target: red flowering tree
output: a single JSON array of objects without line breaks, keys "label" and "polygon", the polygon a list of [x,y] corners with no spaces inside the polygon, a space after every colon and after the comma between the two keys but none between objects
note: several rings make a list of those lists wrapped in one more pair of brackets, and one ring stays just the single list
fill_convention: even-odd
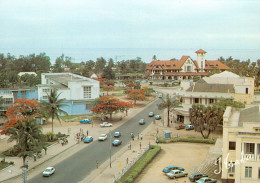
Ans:
[{"label": "red flowering tree", "polygon": [[144,92],[141,90],[131,89],[133,90],[130,90],[127,96],[132,100],[134,100],[134,104],[136,104],[136,101],[139,100],[144,100],[145,98]]},{"label": "red flowering tree", "polygon": [[13,104],[11,107],[9,107],[6,113],[7,120],[3,125],[3,129],[2,133],[6,133],[6,129],[10,127],[14,127],[16,123],[17,123],[20,121],[26,121],[33,117],[37,117],[41,116],[40,113],[40,105],[38,101],[37,100],[21,99],[17,99]]},{"label": "red flowering tree", "polygon": [[123,112],[128,110],[133,107],[133,104],[122,101],[119,100],[119,99],[109,96],[104,96],[95,100],[91,106],[91,111],[96,114],[106,115],[110,115],[110,120],[112,120],[112,114],[114,113]]},{"label": "red flowering tree", "polygon": [[103,86],[103,88],[106,92],[107,90],[107,94],[108,96],[108,91],[113,91],[114,90],[114,86],[110,85],[105,85],[107,86]]}]

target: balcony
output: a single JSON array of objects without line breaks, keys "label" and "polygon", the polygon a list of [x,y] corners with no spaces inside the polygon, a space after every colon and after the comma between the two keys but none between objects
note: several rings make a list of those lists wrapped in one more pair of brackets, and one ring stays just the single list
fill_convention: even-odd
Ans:
[{"label": "balcony", "polygon": [[243,160],[246,161],[260,161],[260,155],[258,154],[255,159],[255,154],[244,154],[243,156]]}]

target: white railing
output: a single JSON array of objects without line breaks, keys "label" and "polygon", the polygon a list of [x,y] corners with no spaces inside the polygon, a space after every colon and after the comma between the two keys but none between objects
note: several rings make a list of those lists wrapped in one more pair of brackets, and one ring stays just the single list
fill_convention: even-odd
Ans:
[{"label": "white railing", "polygon": [[246,161],[254,161],[255,159],[255,154],[244,154],[243,159]]},{"label": "white railing", "polygon": [[139,155],[131,161],[130,162],[130,163],[126,165],[127,166],[123,168],[118,174],[119,175],[116,175],[113,181],[113,183],[116,181],[117,181],[131,168],[143,155],[145,153],[149,150],[149,144],[147,147],[143,148],[143,150],[137,154]]}]

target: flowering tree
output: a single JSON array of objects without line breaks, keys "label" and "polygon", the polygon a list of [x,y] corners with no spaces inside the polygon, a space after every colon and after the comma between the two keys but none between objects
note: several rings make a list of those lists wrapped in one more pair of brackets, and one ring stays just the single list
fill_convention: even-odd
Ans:
[{"label": "flowering tree", "polygon": [[18,121],[25,121],[33,117],[37,117],[41,116],[40,113],[40,105],[38,101],[37,100],[21,99],[17,99],[13,104],[11,107],[9,107],[6,113],[7,120],[3,125],[3,129],[2,133],[5,133],[7,128],[12,127],[14,127],[17,122],[18,124]]},{"label": "flowering tree", "polygon": [[131,99],[134,100],[134,104],[136,104],[136,101],[139,100],[144,100],[145,98],[144,92],[141,90],[131,89],[133,90],[130,90],[127,96]]},{"label": "flowering tree", "polygon": [[113,113],[122,112],[126,111],[133,107],[133,104],[122,101],[119,100],[119,99],[109,96],[104,96],[95,100],[91,106],[91,111],[96,114],[106,115],[109,114],[110,116],[110,120],[112,120],[112,115]]},{"label": "flowering tree", "polygon": [[103,88],[106,92],[107,90],[107,94],[108,96],[108,91],[113,91],[114,90],[114,86],[110,85],[105,85],[107,86],[103,86]]}]

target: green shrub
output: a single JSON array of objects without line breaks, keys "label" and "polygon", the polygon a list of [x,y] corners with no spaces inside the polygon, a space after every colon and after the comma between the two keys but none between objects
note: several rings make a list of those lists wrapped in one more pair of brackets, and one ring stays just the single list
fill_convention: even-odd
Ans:
[{"label": "green shrub", "polygon": [[190,136],[191,137],[183,138],[173,138],[169,139],[159,138],[159,143],[167,143],[182,142],[198,143],[213,144],[215,144],[216,140],[214,139],[203,139]]},{"label": "green shrub", "polygon": [[56,134],[57,139],[58,138],[62,137],[66,137],[68,135],[64,134],[60,133],[62,132],[58,132],[58,134]]},{"label": "green shrub", "polygon": [[52,132],[50,132],[52,131],[48,132],[45,134],[47,138],[47,141],[50,142],[57,140],[56,135]]}]

